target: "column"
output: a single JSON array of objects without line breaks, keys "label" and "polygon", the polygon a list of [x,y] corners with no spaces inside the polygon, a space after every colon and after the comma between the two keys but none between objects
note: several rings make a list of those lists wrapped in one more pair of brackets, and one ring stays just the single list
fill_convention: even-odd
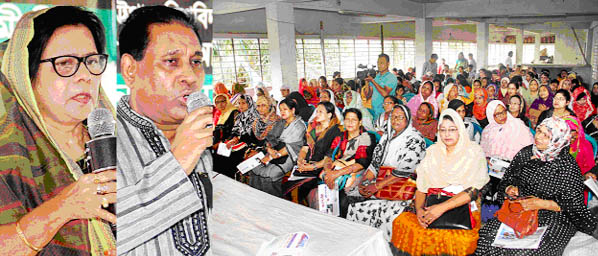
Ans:
[{"label": "column", "polygon": [[422,72],[424,63],[427,61],[432,53],[432,18],[415,18],[416,25],[415,44],[415,64],[417,77],[423,76]]},{"label": "column", "polygon": [[540,62],[540,51],[542,50],[541,47],[540,42],[541,44],[541,33],[536,33],[535,35],[535,39],[534,56],[534,63],[539,64]]},{"label": "column", "polygon": [[272,93],[277,97],[280,96],[280,89],[282,85],[288,85],[292,91],[298,90],[297,68],[296,61],[295,35],[294,16],[293,4],[284,2],[273,2],[265,5],[268,40],[270,56]]},{"label": "column", "polygon": [[476,35],[477,39],[477,56],[474,57],[477,63],[477,68],[478,70],[482,68],[487,68],[488,64],[488,57],[489,27],[489,23],[477,23],[477,31]]},{"label": "column", "polygon": [[[521,28],[516,35],[516,51],[515,56],[516,54],[516,59],[514,63],[514,66],[516,65],[520,65],[522,64],[523,48],[523,36],[524,32],[523,28]],[[515,67],[510,67],[514,69]]]}]

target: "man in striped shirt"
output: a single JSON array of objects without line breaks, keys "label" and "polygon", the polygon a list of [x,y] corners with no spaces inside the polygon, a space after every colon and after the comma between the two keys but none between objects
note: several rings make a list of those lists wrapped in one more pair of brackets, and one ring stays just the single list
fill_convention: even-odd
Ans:
[{"label": "man in striped shirt", "polygon": [[208,221],[212,197],[210,178],[212,171],[212,159],[207,147],[211,145],[213,128],[206,128],[212,121],[211,109],[200,108],[190,113],[186,110],[187,95],[202,88],[204,76],[202,64],[201,40],[193,18],[178,10],[162,6],[140,7],[132,12],[123,26],[119,35],[120,65],[123,78],[132,93],[121,98],[117,106],[118,165],[117,170],[117,251],[119,255],[210,255],[210,237],[208,231]]}]

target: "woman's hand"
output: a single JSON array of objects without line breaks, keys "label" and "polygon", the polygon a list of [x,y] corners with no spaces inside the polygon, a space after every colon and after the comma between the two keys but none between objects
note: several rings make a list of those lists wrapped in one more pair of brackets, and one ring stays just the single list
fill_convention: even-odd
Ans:
[{"label": "woman's hand", "polygon": [[444,203],[440,203],[440,204],[433,205],[429,207],[424,207],[423,215],[423,219],[426,224],[429,225],[441,216],[447,211],[444,207]]},{"label": "woman's hand", "polygon": [[325,171],[324,176],[324,181],[331,190],[334,189],[336,184],[335,183],[336,179],[339,177],[338,172],[339,171]]},{"label": "woman's hand", "polygon": [[261,163],[265,165],[269,163],[272,159],[271,155],[269,154],[264,157],[265,158],[260,159]]},{"label": "woman's hand", "polygon": [[267,147],[266,149],[268,154],[271,156],[275,156],[279,154],[278,151],[275,150],[270,147]]},{"label": "woman's hand", "polygon": [[378,187],[377,189],[376,183],[372,183],[366,186],[361,185],[359,186],[359,190],[360,194],[364,196],[366,198],[368,198],[375,194],[377,191],[378,193]]},{"label": "woman's hand", "polygon": [[539,104],[538,108],[540,111],[544,111],[548,109],[548,107],[547,106],[543,104]]},{"label": "woman's hand", "polygon": [[510,185],[506,188],[505,192],[509,197],[514,198],[518,197],[519,195],[518,187]]},{"label": "woman's hand", "polygon": [[59,202],[59,210],[68,221],[78,219],[88,219],[97,217],[116,224],[116,216],[103,208],[103,204],[106,208],[108,204],[116,203],[117,199],[116,188],[116,170],[109,170],[95,174],[86,174],[82,176],[75,182],[69,185],[56,196],[56,202]]},{"label": "woman's hand", "polygon": [[423,228],[427,228],[428,226],[428,225],[424,217],[424,210],[420,208],[417,208],[416,211],[416,215],[419,223]]},{"label": "woman's hand", "polygon": [[590,179],[594,179],[596,182],[597,178],[596,175],[590,172],[589,172],[584,175],[584,176],[586,180],[592,178]]},{"label": "woman's hand", "polygon": [[236,144],[234,141],[234,139],[230,139],[232,140],[226,141],[226,143],[225,143],[227,148],[230,149],[231,149],[234,144]]},{"label": "woman's hand", "polygon": [[543,210],[560,211],[560,207],[554,201],[550,200],[546,200],[535,197],[530,197],[532,198],[529,198],[517,200],[522,206],[523,209],[527,211],[532,210]]}]

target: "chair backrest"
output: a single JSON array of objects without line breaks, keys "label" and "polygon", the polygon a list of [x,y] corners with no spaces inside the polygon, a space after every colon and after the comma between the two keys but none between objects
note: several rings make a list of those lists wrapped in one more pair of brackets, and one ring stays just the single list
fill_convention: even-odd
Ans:
[{"label": "chair backrest", "polygon": [[586,141],[587,139],[592,145],[594,156],[594,158],[595,160],[598,152],[598,144],[594,138],[587,134],[585,134]]}]

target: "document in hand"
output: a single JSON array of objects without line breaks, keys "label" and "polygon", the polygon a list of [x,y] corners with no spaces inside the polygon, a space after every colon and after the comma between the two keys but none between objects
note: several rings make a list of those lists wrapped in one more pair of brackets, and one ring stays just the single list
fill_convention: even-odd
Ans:
[{"label": "document in hand", "polygon": [[584,184],[589,187],[592,192],[595,194],[593,195],[598,195],[598,182],[595,180],[591,178],[584,181]]},{"label": "document in hand", "polygon": [[244,174],[250,171],[256,167],[262,164],[260,160],[264,158],[265,156],[261,151],[253,156],[237,165],[238,170],[243,174]]}]

